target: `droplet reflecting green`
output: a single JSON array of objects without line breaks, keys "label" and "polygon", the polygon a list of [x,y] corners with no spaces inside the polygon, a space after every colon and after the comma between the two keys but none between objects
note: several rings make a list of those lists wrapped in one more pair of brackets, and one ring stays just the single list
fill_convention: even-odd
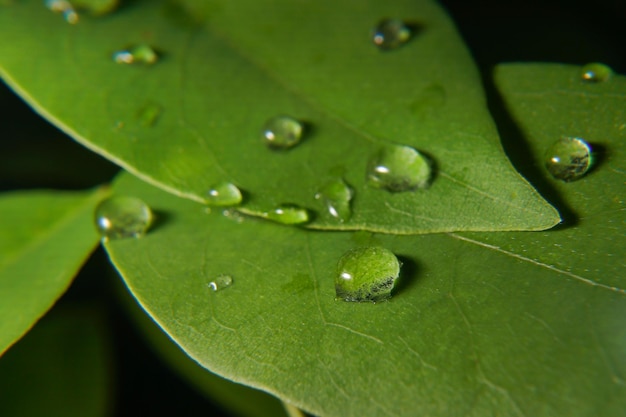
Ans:
[{"label": "droplet reflecting green", "polygon": [[222,290],[229,287],[233,284],[233,278],[229,275],[219,275],[212,281],[208,284],[209,289],[215,292]]},{"label": "droplet reflecting green", "polygon": [[207,194],[206,200],[208,204],[216,206],[232,206],[240,204],[242,200],[242,196],[241,192],[234,184],[227,182],[222,182],[210,188]]},{"label": "droplet reflecting green", "polygon": [[263,217],[275,221],[279,223],[291,225],[298,224],[302,224],[307,222],[311,219],[308,210],[295,205],[286,204],[278,207],[270,211],[263,213]]},{"label": "droplet reflecting green", "polygon": [[95,220],[97,228],[101,235],[106,239],[113,239],[135,237],[141,237],[149,228],[153,220],[152,210],[141,200],[135,197],[123,196],[113,196],[101,202],[96,209],[95,214]]},{"label": "droplet reflecting green", "polygon": [[329,214],[342,222],[349,220],[351,216],[351,200],[354,193],[351,187],[342,179],[336,179],[325,184],[315,196],[315,198],[323,202]]},{"label": "droplet reflecting green", "polygon": [[382,19],[374,30],[372,39],[375,45],[384,50],[395,49],[401,46],[410,40],[412,33],[411,29],[402,21],[397,19]]},{"label": "droplet reflecting green", "polygon": [[567,182],[578,179],[584,175],[590,168],[592,161],[590,145],[580,138],[572,137],[568,137],[560,139],[547,149],[545,156],[545,164],[547,169],[554,178]]},{"label": "droplet reflecting green", "polygon": [[159,57],[158,53],[153,48],[146,44],[140,44],[123,50],[117,51],[113,54],[113,61],[119,64],[141,64],[150,65],[154,64],[158,61]]},{"label": "droplet reflecting green", "polygon": [[66,21],[71,24],[76,24],[79,20],[79,16],[74,7],[69,1],[65,0],[46,0],[45,4],[47,8],[56,13],[61,13]]},{"label": "droplet reflecting green", "polygon": [[581,71],[581,76],[582,80],[587,82],[594,83],[607,81],[613,74],[613,70],[608,66],[604,64],[600,63],[591,63],[584,66]]},{"label": "droplet reflecting green", "polygon": [[271,148],[278,149],[287,149],[295,146],[301,141],[304,130],[303,124],[299,121],[289,116],[282,115],[269,119],[264,125],[262,134],[266,144]]},{"label": "droplet reflecting green", "polygon": [[101,16],[107,14],[111,12],[117,8],[119,4],[119,0],[70,0],[71,4],[78,10],[87,12],[91,15],[96,16]]},{"label": "droplet reflecting green", "polygon": [[378,188],[382,188],[392,192],[403,192],[421,188],[425,188],[429,185],[431,178],[431,165],[427,158],[411,147],[399,145],[389,145],[381,150],[370,159],[368,166],[367,174],[368,184],[373,187]]},{"label": "droplet reflecting green", "polygon": [[365,302],[376,302],[390,298],[392,289],[399,274],[401,264],[395,255],[390,251],[381,247],[366,247],[353,249],[345,253],[338,262],[335,280],[335,287],[337,297],[346,301]]}]

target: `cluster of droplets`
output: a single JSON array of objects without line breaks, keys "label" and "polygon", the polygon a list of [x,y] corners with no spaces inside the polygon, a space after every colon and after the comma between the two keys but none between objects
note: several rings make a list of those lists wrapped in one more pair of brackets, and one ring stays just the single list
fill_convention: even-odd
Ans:
[{"label": "cluster of droplets", "polygon": [[112,57],[114,62],[120,64],[137,64],[152,65],[158,62],[159,58],[159,55],[156,50],[147,44],[138,44],[113,53]]},{"label": "cluster of droplets", "polygon": [[117,8],[119,4],[119,0],[44,0],[45,6],[54,12],[62,14],[66,21],[71,24],[76,24],[79,20],[79,16],[77,9],[84,11],[93,16],[100,16],[111,12]]},{"label": "cluster of droplets", "polygon": [[372,38],[373,43],[382,50],[396,49],[409,41],[412,36],[412,30],[406,23],[398,19],[382,19],[373,31]]},{"label": "cluster of droplets", "polygon": [[71,24],[76,24],[79,20],[79,16],[71,2],[67,0],[46,0],[45,4],[47,8],[56,13],[60,13],[67,22]]}]

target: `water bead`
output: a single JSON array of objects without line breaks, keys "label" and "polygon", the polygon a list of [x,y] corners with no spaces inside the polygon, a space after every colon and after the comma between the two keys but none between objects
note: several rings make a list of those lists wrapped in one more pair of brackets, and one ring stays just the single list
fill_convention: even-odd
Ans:
[{"label": "water bead", "polygon": [[310,218],[308,210],[302,208],[298,206],[289,204],[283,204],[268,212],[263,213],[263,217],[280,223],[289,225],[302,224],[308,222]]},{"label": "water bead", "polygon": [[56,13],[61,13],[66,21],[71,24],[76,24],[79,20],[79,16],[73,6],[69,1],[65,0],[46,0],[45,4],[47,8]]},{"label": "water bead", "polygon": [[314,197],[323,202],[329,214],[342,222],[349,220],[352,214],[350,204],[354,194],[353,189],[342,179],[335,179],[325,184]]},{"label": "water bead", "polygon": [[262,134],[264,140],[268,147],[275,149],[288,149],[293,147],[300,143],[304,131],[304,127],[302,123],[296,119],[289,116],[282,115],[271,118],[267,121],[263,127]]},{"label": "water bead", "polygon": [[382,19],[373,31],[372,39],[375,45],[376,45],[382,50],[386,50],[395,49],[401,46],[410,40],[412,33],[411,29],[402,21],[397,19]]},{"label": "water bead", "polygon": [[114,62],[120,64],[141,64],[150,65],[154,64],[158,61],[159,57],[158,53],[153,48],[146,44],[138,44],[140,45],[133,46],[126,49],[114,52],[113,57]]},{"label": "water bead", "polygon": [[136,237],[141,237],[148,229],[152,223],[153,219],[153,215],[151,209],[141,200],[137,198],[128,196],[113,196],[101,202],[95,210],[95,217],[96,227],[104,239],[112,239]]},{"label": "water bead", "polygon": [[566,137],[558,140],[547,149],[545,156],[545,165],[552,176],[556,179],[568,182],[576,180],[582,177],[590,168],[592,161],[590,145],[581,138],[573,137]]},{"label": "water bead", "polygon": [[390,145],[382,149],[371,158],[368,164],[367,175],[368,184],[373,187],[385,189],[392,192],[402,192],[416,189],[425,188],[429,185],[431,178],[431,165],[427,158],[416,150],[410,147],[401,145]]},{"label": "water bead", "polygon": [[601,63],[591,63],[584,66],[581,71],[581,76],[582,80],[586,82],[593,83],[603,82],[609,80],[613,73],[612,69],[606,65]]},{"label": "water bead", "polygon": [[208,284],[209,289],[214,292],[216,292],[224,289],[230,287],[233,283],[233,278],[229,275],[219,275],[212,281]]},{"label": "water bead", "polygon": [[234,184],[227,182],[222,182],[210,188],[207,194],[206,200],[209,205],[218,206],[232,206],[240,204],[242,200],[242,195],[240,190]]}]

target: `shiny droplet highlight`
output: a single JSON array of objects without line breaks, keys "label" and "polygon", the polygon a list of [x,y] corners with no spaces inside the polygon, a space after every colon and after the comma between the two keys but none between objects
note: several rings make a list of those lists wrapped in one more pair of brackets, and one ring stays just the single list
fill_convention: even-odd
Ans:
[{"label": "shiny droplet highlight", "polygon": [[391,192],[403,192],[428,187],[430,183],[432,173],[430,161],[423,155],[413,148],[401,145],[391,145],[382,149],[373,156],[368,163],[367,176],[368,184],[373,187],[385,189]]},{"label": "shiny droplet highlight", "polygon": [[346,301],[361,302],[375,302],[391,298],[391,292],[399,275],[401,263],[391,251],[381,247],[364,247],[350,250],[343,255],[338,262],[335,279],[336,296]]},{"label": "shiny droplet highlight", "polygon": [[401,46],[410,40],[412,33],[411,28],[405,24],[402,20],[396,19],[382,19],[373,31],[372,40],[376,46],[383,50],[395,49]]},{"label": "shiny droplet highlight", "polygon": [[335,179],[325,184],[315,196],[316,199],[321,201],[329,214],[337,219],[341,222],[344,222],[350,219],[352,213],[351,208],[351,203],[354,193],[353,189],[342,179]]},{"label": "shiny droplet highlight", "polygon": [[556,179],[568,182],[576,180],[584,176],[591,166],[592,160],[591,149],[590,145],[581,138],[573,137],[566,137],[558,140],[551,146],[547,150],[545,156],[545,165],[552,176]]},{"label": "shiny droplet highlight", "polygon": [[267,121],[263,127],[262,136],[267,146],[274,149],[289,149],[301,142],[304,131],[303,123],[292,117],[282,115],[271,118]]},{"label": "shiny droplet highlight", "polygon": [[113,196],[101,202],[96,209],[95,214],[96,227],[104,239],[134,238],[141,237],[148,229],[152,223],[153,219],[153,215],[151,209],[141,200],[137,198],[128,196]]},{"label": "shiny droplet highlight", "polygon": [[591,83],[597,83],[606,81],[610,79],[613,74],[613,70],[608,66],[604,64],[600,63],[590,63],[582,67],[581,73],[581,77],[583,81]]},{"label": "shiny droplet highlight", "polygon": [[69,1],[65,0],[46,0],[45,4],[47,8],[56,13],[62,14],[64,18],[68,23],[72,24],[76,24],[79,20],[79,16],[74,7]]},{"label": "shiny droplet highlight", "polygon": [[158,61],[159,57],[158,53],[150,46],[146,44],[140,44],[123,50],[117,51],[113,54],[113,59],[115,63],[122,64],[141,64],[150,65],[154,64]]},{"label": "shiny droplet highlight", "polygon": [[310,216],[308,210],[295,205],[287,204],[278,206],[274,209],[267,212],[263,213],[263,217],[276,222],[289,225],[301,224],[306,223],[310,220]]},{"label": "shiny droplet highlight", "polygon": [[230,287],[233,283],[233,278],[229,275],[219,275],[212,281],[208,284],[209,289],[212,291],[216,292],[224,289]]},{"label": "shiny droplet highlight", "polygon": [[242,195],[240,190],[233,184],[229,182],[221,182],[210,188],[207,193],[206,200],[209,205],[218,206],[234,206],[240,204],[242,200]]}]

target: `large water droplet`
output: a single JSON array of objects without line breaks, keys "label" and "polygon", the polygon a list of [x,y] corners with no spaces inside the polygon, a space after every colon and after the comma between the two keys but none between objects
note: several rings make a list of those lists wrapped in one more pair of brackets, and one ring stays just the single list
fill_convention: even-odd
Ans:
[{"label": "large water droplet", "polygon": [[396,19],[382,19],[373,31],[373,42],[381,49],[386,50],[398,48],[410,40],[412,33],[411,29],[403,21]]},{"label": "large water droplet", "polygon": [[299,144],[303,136],[304,128],[303,123],[289,116],[280,115],[269,119],[265,124],[263,128],[263,137],[266,143],[270,148],[279,149],[287,149]]},{"label": "large water droplet", "polygon": [[97,228],[102,236],[106,239],[113,239],[133,237],[140,237],[147,231],[151,224],[153,219],[152,211],[143,201],[135,197],[123,196],[113,196],[101,202],[96,209],[95,214],[95,220]]},{"label": "large water droplet", "polygon": [[238,205],[242,200],[242,196],[241,192],[234,184],[227,182],[222,182],[210,188],[210,189],[207,193],[207,203],[216,206],[231,206]]},{"label": "large water droplet", "polygon": [[583,81],[594,83],[606,81],[611,77],[613,73],[612,69],[608,66],[604,64],[600,63],[590,63],[582,67],[581,73],[581,77]]},{"label": "large water droplet", "polygon": [[546,152],[545,157],[545,163],[546,167],[552,176],[556,179],[568,182],[578,179],[584,175],[589,169],[592,162],[590,145],[580,138],[572,137],[558,139]]},{"label": "large water droplet", "polygon": [[263,217],[284,224],[292,225],[297,224],[302,224],[307,222],[311,219],[308,210],[307,210],[295,205],[285,204],[263,214]]},{"label": "large water droplet", "polygon": [[159,57],[158,53],[153,48],[146,44],[140,44],[123,50],[117,51],[113,54],[113,61],[119,64],[143,64],[150,65],[154,64],[158,61]]},{"label": "large water droplet", "polygon": [[353,249],[345,253],[338,262],[335,280],[335,287],[337,297],[346,301],[354,301],[358,302],[371,301],[375,302],[390,298],[392,289],[399,274],[401,264],[392,252],[382,247],[365,247]]},{"label": "large water droplet", "polygon": [[354,193],[351,187],[342,179],[336,179],[325,184],[315,196],[315,198],[322,201],[326,207],[330,215],[336,218],[341,222],[349,220],[351,216],[351,208],[350,204]]},{"label": "large water droplet", "polygon": [[73,6],[69,1],[65,0],[46,0],[45,3],[46,7],[56,13],[61,13],[66,21],[71,24],[76,24],[79,20],[79,16]]},{"label": "large water droplet", "polygon": [[233,284],[233,278],[229,275],[219,275],[212,281],[208,284],[209,289],[215,292],[222,290],[229,287]]},{"label": "large water droplet", "polygon": [[370,159],[368,166],[367,177],[369,185],[378,188],[382,188],[392,192],[401,192],[428,187],[431,177],[431,165],[427,158],[411,147],[399,145],[389,145],[381,150]]}]

